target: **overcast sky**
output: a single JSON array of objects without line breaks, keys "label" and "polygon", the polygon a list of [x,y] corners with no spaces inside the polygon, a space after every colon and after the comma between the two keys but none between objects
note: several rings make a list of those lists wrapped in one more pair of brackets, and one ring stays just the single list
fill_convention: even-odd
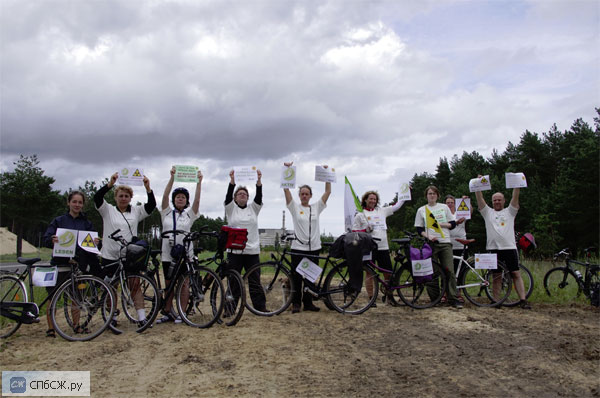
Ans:
[{"label": "overcast sky", "polygon": [[[56,178],[54,188],[62,191],[82,185],[86,179],[99,182],[124,166],[141,165],[160,201],[172,164],[198,165],[205,175],[200,210],[209,217],[221,216],[231,166],[255,165],[263,171],[264,206],[258,222],[261,228],[280,228],[285,199],[278,183],[281,163],[293,160],[298,167],[298,182],[314,185],[315,199],[323,193],[323,183],[314,182],[314,165],[328,164],[337,169],[338,181],[321,219],[321,230],[336,235],[343,231],[343,175],[348,176],[359,196],[367,189],[378,189],[385,203],[392,199],[399,183],[425,171],[434,173],[439,158],[474,150],[487,157],[494,148],[502,152],[508,141],[517,142],[524,131],[547,132],[554,122],[563,131],[579,116],[592,125],[595,107],[600,106],[600,1],[459,1],[441,0],[371,1],[54,1],[0,0],[1,49],[0,162],[3,171],[10,170],[20,154],[37,154],[47,175]],[[143,189],[135,188],[137,198],[143,198]],[[292,227],[286,211],[286,227]]]}]

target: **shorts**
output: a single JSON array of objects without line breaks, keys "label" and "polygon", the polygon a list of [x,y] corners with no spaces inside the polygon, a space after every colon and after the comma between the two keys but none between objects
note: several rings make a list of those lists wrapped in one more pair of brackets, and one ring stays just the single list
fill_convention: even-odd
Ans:
[{"label": "shorts", "polygon": [[[519,271],[519,259],[518,254],[516,249],[508,249],[504,250],[491,250],[491,253],[496,253],[498,262],[501,262],[505,264],[507,268],[510,272],[515,272]],[[499,272],[498,270],[495,272]]]}]

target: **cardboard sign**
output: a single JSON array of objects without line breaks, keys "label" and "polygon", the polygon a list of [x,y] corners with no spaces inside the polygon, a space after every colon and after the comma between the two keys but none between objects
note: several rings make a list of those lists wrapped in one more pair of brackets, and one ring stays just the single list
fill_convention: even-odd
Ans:
[{"label": "cardboard sign", "polygon": [[46,287],[51,287],[55,286],[57,281],[58,267],[55,266],[51,267],[36,267],[32,279],[32,281],[35,286]]},{"label": "cardboard sign", "polygon": [[494,253],[486,253],[482,254],[475,254],[475,269],[497,269],[497,255]]},{"label": "cardboard sign", "polygon": [[406,201],[411,200],[411,195],[410,186],[408,182],[404,182],[399,185],[398,196],[398,201]]},{"label": "cardboard sign", "polygon": [[456,198],[455,201],[456,209],[455,218],[458,219],[463,217],[467,220],[471,219],[472,206],[470,198]]},{"label": "cardboard sign", "polygon": [[421,277],[431,275],[433,274],[432,260],[430,257],[429,259],[417,260],[412,260],[412,264],[413,276]]},{"label": "cardboard sign", "polygon": [[527,182],[524,173],[505,173],[505,176],[506,188],[522,188],[527,187]]},{"label": "cardboard sign", "polygon": [[257,172],[257,166],[236,166],[232,169],[234,170],[234,175],[236,184],[241,185],[248,184],[252,184],[256,183],[258,179]]}]

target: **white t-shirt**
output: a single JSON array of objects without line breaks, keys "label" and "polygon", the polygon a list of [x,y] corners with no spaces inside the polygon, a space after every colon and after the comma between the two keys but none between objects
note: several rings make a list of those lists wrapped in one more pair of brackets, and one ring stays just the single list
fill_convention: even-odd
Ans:
[{"label": "white t-shirt", "polygon": [[319,223],[319,217],[321,212],[327,207],[321,197],[317,202],[305,207],[293,200],[287,205],[288,210],[290,211],[294,227],[296,239],[292,241],[291,248],[296,250],[309,251],[319,250],[321,246]]},{"label": "white t-shirt", "polygon": [[101,254],[103,259],[116,260],[120,258],[121,244],[108,236],[118,229],[120,229],[119,233],[127,242],[131,242],[132,237],[137,235],[137,231],[138,223],[149,215],[146,211],[143,205],[130,206],[131,211],[121,213],[117,207],[106,202],[104,199],[103,204],[97,209],[103,220],[103,234]]},{"label": "white t-shirt", "polygon": [[242,228],[247,229],[248,233],[246,246],[244,250],[227,250],[234,254],[246,254],[251,255],[260,254],[260,245],[257,218],[262,206],[253,201],[249,202],[245,208],[242,208],[236,204],[234,200],[233,200],[226,205],[224,205],[229,227]]},{"label": "white t-shirt", "polygon": [[370,211],[364,208],[363,212],[357,212],[354,218],[352,229],[354,231],[361,230],[365,230],[370,233],[372,237],[378,239],[377,241],[378,250],[389,250],[389,246],[387,236],[387,229],[386,218],[393,214],[396,211],[403,205],[404,201],[400,201],[392,206],[378,207]]},{"label": "white t-shirt", "polygon": [[[199,215],[194,213],[191,207],[189,207],[180,212],[175,210],[175,225],[177,230],[190,231],[194,221],[198,219]],[[173,230],[173,209],[168,207],[160,211],[162,222],[162,228],[163,232]],[[171,239],[167,238],[162,238],[161,255],[161,260],[164,262],[171,262],[172,260],[170,253],[172,247],[170,243]],[[174,244],[183,244],[184,235],[180,234],[176,234]],[[189,246],[188,256],[193,257],[193,243]]]},{"label": "white t-shirt", "polygon": [[462,250],[464,247],[464,245],[456,241],[456,238],[462,239],[466,239],[466,230],[465,225],[467,220],[460,224],[457,223],[455,228],[451,230],[450,231],[450,236],[453,250]]},{"label": "white t-shirt", "polygon": [[426,214],[426,207],[431,213],[438,224],[443,223],[448,223],[456,219],[446,204],[436,203],[433,207],[426,205],[419,208],[416,214],[414,226],[425,228],[425,231],[430,239],[434,237],[441,243],[451,243],[449,228],[444,228],[440,226],[441,233],[430,227],[426,228],[425,220]]},{"label": "white t-shirt", "polygon": [[516,245],[514,233],[514,221],[518,211],[518,209],[510,205],[506,208],[500,211],[496,211],[492,208],[486,205],[480,212],[484,219],[485,223],[487,240],[486,247],[489,250],[501,250],[516,249]]}]

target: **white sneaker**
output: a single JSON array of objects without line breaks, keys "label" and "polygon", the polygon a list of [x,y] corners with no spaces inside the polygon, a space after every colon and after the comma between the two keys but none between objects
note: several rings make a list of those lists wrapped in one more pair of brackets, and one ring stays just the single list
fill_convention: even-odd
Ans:
[{"label": "white sneaker", "polygon": [[180,316],[177,316],[175,320],[174,321],[175,324],[179,324],[183,322]]}]

